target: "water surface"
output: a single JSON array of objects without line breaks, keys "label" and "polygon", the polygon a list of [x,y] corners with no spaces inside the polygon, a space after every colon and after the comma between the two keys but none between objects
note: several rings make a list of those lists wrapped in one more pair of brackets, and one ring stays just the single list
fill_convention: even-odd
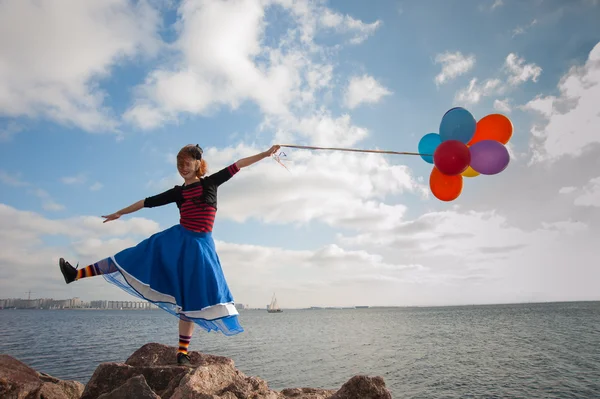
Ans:
[{"label": "water surface", "polygon": [[[262,310],[241,311],[241,321],[246,331],[234,337],[228,337],[196,329],[189,349],[233,358],[240,371],[267,380],[271,388],[278,390],[288,387],[311,387],[337,389],[355,374],[381,375],[395,398],[600,398],[600,302],[566,303],[421,308],[394,308],[299,310],[287,310],[279,314],[270,314]],[[156,342],[177,346],[177,319],[163,311],[29,310],[1,310],[0,315],[0,353],[12,355],[36,369],[63,379],[74,379],[86,383],[100,362],[124,362],[131,353],[146,343]]]}]

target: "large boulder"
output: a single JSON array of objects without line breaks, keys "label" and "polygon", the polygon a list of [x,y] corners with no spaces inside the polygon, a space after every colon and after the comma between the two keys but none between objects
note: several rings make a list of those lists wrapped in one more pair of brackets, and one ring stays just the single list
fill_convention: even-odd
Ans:
[{"label": "large boulder", "polygon": [[378,376],[372,377],[362,375],[358,375],[353,377],[348,381],[333,395],[328,399],[392,399],[391,392],[387,389],[383,378]]},{"label": "large boulder", "polygon": [[43,373],[39,373],[20,361],[8,355],[0,354],[0,398],[7,399],[79,399],[84,389],[84,385],[76,381],[64,381]]}]

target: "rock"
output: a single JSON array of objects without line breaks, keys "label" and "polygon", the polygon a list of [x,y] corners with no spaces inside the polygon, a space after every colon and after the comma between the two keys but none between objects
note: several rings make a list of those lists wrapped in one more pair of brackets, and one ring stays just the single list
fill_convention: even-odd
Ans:
[{"label": "rock", "polygon": [[169,386],[172,380],[177,379],[181,379],[182,375],[189,372],[189,368],[175,365],[171,366],[134,367],[120,363],[103,363],[97,368],[88,382],[80,399],[94,399],[103,394],[108,393],[126,383],[129,379],[138,375],[142,375],[145,379],[152,390],[163,398],[163,393]]},{"label": "rock", "polygon": [[[53,399],[71,399],[58,385],[50,383],[43,383],[38,393],[37,397],[44,399],[52,398]],[[79,399],[79,396],[74,397]]]},{"label": "rock", "polygon": [[[147,343],[137,350],[126,360],[125,364],[135,367],[160,366],[171,366],[176,364],[176,357],[177,351],[170,347],[165,345],[154,343]],[[227,357],[204,354],[194,351],[188,352],[193,365],[204,366],[216,364],[227,364],[234,368],[234,361]]]},{"label": "rock", "polygon": [[348,381],[333,395],[328,399],[391,399],[392,397],[390,391],[386,388],[385,383],[382,377],[371,377],[360,375],[353,377]]},{"label": "rock", "polygon": [[[56,398],[79,399],[83,393],[84,385],[77,381],[64,381],[44,373],[39,373],[41,382],[43,382],[40,395],[42,399],[54,397],[47,392],[57,392],[56,389],[60,389],[62,392],[62,396],[55,396]],[[58,395],[58,393],[54,394]]]},{"label": "rock", "polygon": [[241,372],[230,365],[219,364],[219,365],[200,366],[184,377],[182,379],[178,388],[175,389],[170,399],[199,398],[214,398],[212,397],[224,398],[230,396],[234,398],[241,398],[250,397],[254,398],[277,399],[278,395],[276,392],[269,390],[267,384],[263,381],[256,378],[248,377]]},{"label": "rock", "polygon": [[8,355],[0,355],[0,397],[10,399],[23,399],[27,397],[31,394],[35,394],[40,388],[42,384],[37,372],[18,360]]},{"label": "rock", "polygon": [[48,375],[39,373],[10,356],[0,355],[0,398],[15,399],[117,399],[125,398],[154,399],[235,399],[243,398],[260,399],[388,399],[392,397],[382,378],[359,375],[351,378],[339,390],[308,388],[289,388],[278,391],[270,389],[267,382],[259,378],[246,375],[236,368],[232,359],[190,351],[191,366],[179,366],[176,362],[177,348],[154,343],[149,343],[136,350],[124,363],[103,363],[98,366],[86,385],[73,381],[64,381]]},{"label": "rock", "polygon": [[122,385],[109,393],[103,394],[98,397],[98,399],[128,399],[132,398],[141,399],[162,399],[155,393],[154,393],[147,383],[143,375],[139,375],[129,379]]},{"label": "rock", "polygon": [[0,355],[0,398],[13,399],[79,399],[84,389],[84,385],[76,381],[63,381],[59,379],[43,373],[39,373],[18,360],[8,355]]}]

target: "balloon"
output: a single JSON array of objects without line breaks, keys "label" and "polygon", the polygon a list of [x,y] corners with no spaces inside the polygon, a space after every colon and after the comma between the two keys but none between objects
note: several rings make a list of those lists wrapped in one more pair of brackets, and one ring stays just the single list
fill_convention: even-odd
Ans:
[{"label": "balloon", "polygon": [[424,136],[423,136],[419,143],[418,148],[419,154],[432,154],[425,156],[421,155],[422,159],[430,164],[434,163],[433,159],[433,155],[436,149],[442,141],[438,133],[430,133]]},{"label": "balloon", "polygon": [[493,175],[502,172],[508,165],[510,158],[509,152],[505,146],[499,142],[494,140],[483,140],[474,144],[469,148],[471,155],[471,159],[470,166],[476,171],[485,175]]},{"label": "balloon", "polygon": [[441,143],[434,152],[434,165],[444,174],[450,176],[459,175],[467,169],[471,160],[471,155],[468,147],[462,142],[455,140],[449,140]]},{"label": "balloon", "polygon": [[438,169],[434,167],[431,172],[429,182],[431,191],[436,198],[443,201],[451,201],[457,198],[461,194],[463,186],[463,178],[461,175],[451,176],[445,175]]},{"label": "balloon", "polygon": [[470,166],[463,172],[462,171],[462,176],[472,178],[470,177],[475,177],[479,175],[480,175],[480,173],[476,171]]},{"label": "balloon", "polygon": [[462,107],[454,107],[452,108],[447,111],[446,112],[443,116],[447,116],[446,115],[454,110],[461,108]]},{"label": "balloon", "polygon": [[468,144],[471,145],[484,140],[494,140],[504,144],[508,143],[513,133],[513,126],[511,121],[506,116],[499,114],[491,114],[486,116],[477,122],[475,134]]},{"label": "balloon", "polygon": [[472,139],[476,129],[476,120],[470,112],[461,107],[455,107],[447,112],[442,118],[439,131],[442,142],[452,140],[456,140],[466,144]]}]

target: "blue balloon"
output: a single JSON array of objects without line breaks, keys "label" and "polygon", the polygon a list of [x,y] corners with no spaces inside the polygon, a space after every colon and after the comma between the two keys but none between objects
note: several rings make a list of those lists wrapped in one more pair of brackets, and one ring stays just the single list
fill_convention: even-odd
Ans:
[{"label": "blue balloon", "polygon": [[447,111],[446,112],[444,115],[445,116],[449,113],[453,111],[454,110],[462,108],[460,107],[454,107],[449,110]]},{"label": "blue balloon", "polygon": [[426,162],[432,164],[434,163],[433,159],[433,155],[438,146],[441,144],[441,138],[439,134],[435,133],[429,133],[422,137],[419,143],[418,148],[419,154],[430,154],[425,156],[421,155],[421,158]]},{"label": "blue balloon", "polygon": [[476,129],[476,120],[470,112],[461,107],[455,107],[448,111],[443,117],[440,126],[439,134],[442,141],[456,140],[466,144],[471,140],[475,133]]}]

